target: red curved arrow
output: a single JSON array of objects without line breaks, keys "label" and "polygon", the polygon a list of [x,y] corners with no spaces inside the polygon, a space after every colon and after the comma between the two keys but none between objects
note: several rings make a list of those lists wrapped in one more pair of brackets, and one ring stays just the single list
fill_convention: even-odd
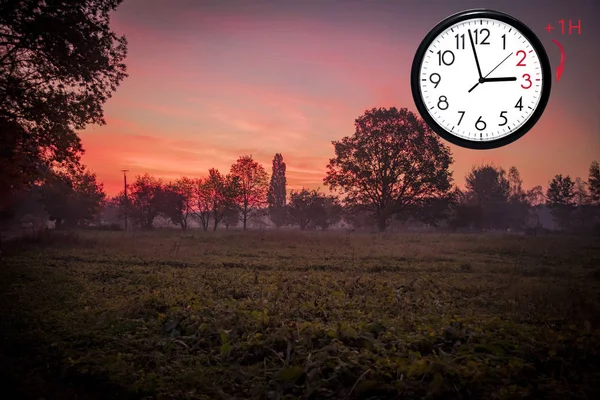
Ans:
[{"label": "red curved arrow", "polygon": [[560,79],[564,70],[565,54],[563,46],[556,40],[552,39],[552,40],[558,47],[560,51],[561,55],[560,63],[557,67],[557,81],[560,81]]}]

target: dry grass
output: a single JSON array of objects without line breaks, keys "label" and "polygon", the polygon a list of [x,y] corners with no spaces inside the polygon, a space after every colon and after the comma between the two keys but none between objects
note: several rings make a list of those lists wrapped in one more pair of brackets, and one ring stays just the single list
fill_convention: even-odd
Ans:
[{"label": "dry grass", "polygon": [[584,238],[463,235],[373,235],[266,231],[262,232],[199,233],[155,232],[151,233],[91,232],[46,236],[14,243],[2,265],[2,320],[5,327],[3,377],[23,385],[22,395],[46,395],[52,390],[67,398],[137,398],[186,399],[399,398],[598,398],[600,326],[600,243]]}]

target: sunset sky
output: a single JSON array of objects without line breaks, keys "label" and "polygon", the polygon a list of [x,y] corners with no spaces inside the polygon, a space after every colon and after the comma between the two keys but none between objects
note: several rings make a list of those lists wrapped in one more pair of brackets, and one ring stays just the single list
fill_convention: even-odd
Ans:
[{"label": "sunset sky", "polygon": [[[484,7],[509,13],[529,25],[536,32],[546,47],[554,70],[561,55],[551,39],[560,40],[566,51],[565,71],[560,83],[555,80],[547,109],[538,124],[519,141],[499,149],[483,151],[469,150],[450,145],[456,162],[452,166],[457,183],[462,186],[465,173],[475,164],[490,162],[509,168],[512,164],[519,168],[526,187],[546,183],[557,173],[586,178],[591,160],[600,160],[600,27],[600,4],[597,0],[560,2],[521,0],[471,1],[379,0],[276,0],[272,1],[234,0],[125,0],[113,17],[113,30],[128,37],[129,53],[126,61],[129,76],[105,106],[107,125],[90,127],[80,134],[86,151],[83,161],[96,173],[111,196],[122,188],[122,169],[129,169],[128,178],[146,172],[170,180],[183,175],[201,177],[213,166],[225,173],[240,155],[251,154],[270,172],[272,158],[277,151],[284,155],[289,188],[321,187],[327,161],[334,155],[331,142],[354,133],[354,119],[372,107],[404,107],[417,112],[410,92],[409,73],[414,54],[422,39],[434,25],[449,15],[467,8]],[[581,35],[561,36],[557,29],[550,34],[543,29],[549,22],[558,28],[558,19],[581,20]]]}]

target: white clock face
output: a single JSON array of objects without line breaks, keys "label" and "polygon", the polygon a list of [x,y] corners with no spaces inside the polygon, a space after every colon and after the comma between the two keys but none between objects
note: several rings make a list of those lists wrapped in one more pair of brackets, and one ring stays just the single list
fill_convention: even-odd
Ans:
[{"label": "white clock face", "polygon": [[440,126],[453,135],[464,140],[484,142],[501,139],[516,131],[532,116],[540,101],[544,79],[551,79],[544,76],[540,60],[533,46],[525,36],[511,25],[494,19],[473,18],[452,25],[435,38],[424,53],[419,75],[420,91],[424,105],[431,116]]}]

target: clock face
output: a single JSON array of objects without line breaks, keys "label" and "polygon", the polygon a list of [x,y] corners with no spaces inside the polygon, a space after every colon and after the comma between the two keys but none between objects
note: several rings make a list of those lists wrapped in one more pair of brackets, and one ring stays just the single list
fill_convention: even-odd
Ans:
[{"label": "clock face", "polygon": [[549,96],[551,78],[547,56],[537,37],[525,26],[511,17],[498,19],[495,12],[486,11],[477,13],[466,13],[461,17],[454,16],[438,25],[425,40],[415,58],[412,75],[413,95],[422,116],[436,132],[453,143],[470,148],[493,148],[507,144],[517,139],[533,126],[543,112]]}]

